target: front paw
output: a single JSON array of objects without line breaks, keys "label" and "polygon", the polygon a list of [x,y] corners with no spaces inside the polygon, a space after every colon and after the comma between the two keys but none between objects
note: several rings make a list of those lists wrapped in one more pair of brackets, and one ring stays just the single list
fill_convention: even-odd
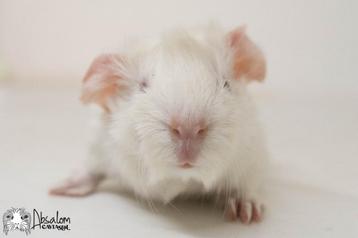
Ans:
[{"label": "front paw", "polygon": [[231,221],[235,221],[239,218],[242,223],[247,224],[255,222],[259,222],[262,220],[264,211],[264,207],[263,203],[257,201],[252,199],[251,199],[229,198],[227,202],[225,210],[225,217]]},{"label": "front paw", "polygon": [[78,171],[75,173],[67,179],[63,181],[58,185],[53,187],[49,190],[49,194],[51,195],[66,196],[72,196],[76,197],[85,196],[91,194],[96,189],[99,182],[103,179],[103,175],[95,175],[88,173],[90,172],[82,171]]}]

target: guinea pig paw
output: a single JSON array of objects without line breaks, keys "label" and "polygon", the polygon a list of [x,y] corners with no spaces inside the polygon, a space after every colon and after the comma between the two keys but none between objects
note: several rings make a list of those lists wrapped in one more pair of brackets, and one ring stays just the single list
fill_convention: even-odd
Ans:
[{"label": "guinea pig paw", "polygon": [[236,221],[238,218],[244,224],[249,224],[255,222],[259,222],[261,221],[263,217],[264,207],[262,203],[257,202],[253,200],[238,199],[234,198],[230,198],[227,203],[225,213],[226,218],[231,221]]},{"label": "guinea pig paw", "polygon": [[50,195],[67,196],[72,196],[76,197],[85,196],[90,194],[93,193],[97,186],[100,180],[100,178],[99,177],[88,174],[81,174],[74,176],[70,177],[58,185],[50,189],[49,192]]}]

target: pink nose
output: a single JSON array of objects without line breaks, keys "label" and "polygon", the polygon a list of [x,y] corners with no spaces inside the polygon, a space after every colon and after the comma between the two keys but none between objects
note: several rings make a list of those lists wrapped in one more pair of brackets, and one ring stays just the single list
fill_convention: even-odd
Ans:
[{"label": "pink nose", "polygon": [[179,165],[182,167],[191,167],[196,158],[200,151],[201,145],[203,141],[207,134],[208,128],[204,122],[198,123],[191,123],[193,124],[185,123],[173,123],[170,125],[170,129],[173,140],[176,145],[176,150],[177,156],[179,160]]},{"label": "pink nose", "polygon": [[181,126],[172,127],[170,128],[173,135],[179,139],[194,139],[198,137],[201,137],[205,135],[207,130],[207,127],[199,125],[191,127],[187,127],[179,125]]}]

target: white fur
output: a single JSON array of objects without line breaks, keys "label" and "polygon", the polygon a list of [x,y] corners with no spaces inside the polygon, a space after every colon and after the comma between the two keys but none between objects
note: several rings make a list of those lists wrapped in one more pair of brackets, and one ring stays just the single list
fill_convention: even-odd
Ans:
[{"label": "white fur", "polygon": [[[162,201],[166,203],[181,195],[215,194],[230,197],[244,197],[248,199],[261,200],[261,191],[266,171],[267,155],[264,139],[256,117],[254,106],[248,94],[245,81],[234,79],[232,69],[232,51],[225,43],[225,35],[219,27],[209,26],[193,33],[185,30],[178,30],[164,34],[160,39],[148,41],[126,51],[127,60],[126,65],[118,66],[118,73],[126,76],[126,82],[120,82],[129,85],[126,97],[120,96],[113,98],[109,105],[111,113],[106,120],[102,120],[96,139],[91,147],[91,161],[87,166],[91,173],[102,173],[116,178],[123,187],[146,199]],[[174,152],[174,146],[166,125],[174,113],[190,120],[197,117],[204,117],[209,123],[209,130],[195,167],[188,169],[179,168],[176,164],[177,159]],[[137,85],[141,80],[146,80],[149,86],[143,93]],[[230,84],[230,89],[222,87],[227,79]]]}]

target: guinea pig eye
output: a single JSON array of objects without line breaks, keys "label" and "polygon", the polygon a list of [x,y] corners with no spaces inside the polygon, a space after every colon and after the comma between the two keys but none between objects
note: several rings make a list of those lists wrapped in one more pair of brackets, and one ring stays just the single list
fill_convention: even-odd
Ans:
[{"label": "guinea pig eye", "polygon": [[11,217],[11,215],[7,215],[6,218],[10,219]]},{"label": "guinea pig eye", "polygon": [[230,88],[230,86],[228,82],[229,81],[225,81],[224,85],[222,86],[225,88]]},{"label": "guinea pig eye", "polygon": [[28,218],[28,215],[24,215],[24,216],[20,218],[23,220]]}]

